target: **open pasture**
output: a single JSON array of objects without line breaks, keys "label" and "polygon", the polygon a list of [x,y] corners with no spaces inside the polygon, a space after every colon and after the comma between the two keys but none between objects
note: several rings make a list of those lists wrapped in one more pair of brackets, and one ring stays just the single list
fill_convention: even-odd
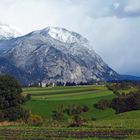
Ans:
[{"label": "open pasture", "polygon": [[90,119],[91,120],[93,118],[99,119],[97,118],[103,118],[109,116],[111,115],[109,114],[114,114],[114,112],[112,109],[108,109],[103,111],[101,110],[97,110],[94,106],[95,103],[101,99],[112,99],[114,96],[115,98],[114,94],[105,87],[103,86],[79,86],[75,87],[56,87],[50,88],[52,87],[42,88],[25,88],[23,89],[23,93],[27,93],[32,95],[32,97],[31,101],[27,102],[25,106],[26,107],[31,110],[34,114],[36,114],[40,115],[44,117],[51,118],[52,112],[52,111],[57,110],[60,105],[62,105],[65,107],[69,105],[75,104],[80,105],[85,105],[89,107],[89,111],[88,112],[83,114],[86,119]]}]

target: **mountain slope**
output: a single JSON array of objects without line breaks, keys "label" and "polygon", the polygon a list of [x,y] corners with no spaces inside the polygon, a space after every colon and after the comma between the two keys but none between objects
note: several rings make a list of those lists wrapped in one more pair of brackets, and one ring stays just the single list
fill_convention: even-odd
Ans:
[{"label": "mountain slope", "polygon": [[26,73],[19,69],[15,66],[10,63],[9,62],[7,59],[3,58],[0,57],[0,74],[9,74],[7,75],[11,74],[9,75],[16,77],[20,82],[21,80],[22,85],[23,83],[25,86],[28,81],[26,77],[27,77],[26,74]]},{"label": "mountain slope", "polygon": [[88,40],[77,33],[69,31],[63,28],[53,27],[48,27],[42,30],[32,32],[24,36],[12,39],[8,41],[4,42],[4,47],[8,46],[8,50],[2,51],[2,56],[8,60],[10,64],[14,65],[16,68],[25,72],[28,80],[27,84],[43,82],[48,83],[56,82],[60,82],[64,83],[69,82],[79,83],[84,82],[99,81],[116,80],[120,78],[120,75],[118,74],[107,65],[98,54],[96,54],[94,50],[90,49],[91,48],[90,44]]}]

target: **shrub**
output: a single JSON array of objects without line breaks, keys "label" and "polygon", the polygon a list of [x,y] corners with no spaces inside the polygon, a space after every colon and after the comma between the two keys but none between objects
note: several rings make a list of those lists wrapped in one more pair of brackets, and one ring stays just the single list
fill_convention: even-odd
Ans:
[{"label": "shrub", "polygon": [[37,126],[41,126],[43,123],[43,118],[41,116],[37,115],[31,115],[29,119],[28,120],[28,124],[30,125]]},{"label": "shrub", "polygon": [[84,105],[82,108],[83,113],[84,112],[88,112],[89,110],[88,106]]},{"label": "shrub", "polygon": [[110,107],[110,103],[112,103],[108,100],[101,100],[97,102],[94,106],[98,109],[104,110]]},{"label": "shrub", "polygon": [[131,94],[126,94],[113,99],[111,103],[111,107],[116,110],[116,113],[121,113],[134,110],[140,110],[140,94],[138,93],[129,93]]},{"label": "shrub", "polygon": [[78,127],[83,125],[83,124],[87,121],[83,119],[81,115],[82,113],[87,112],[88,112],[89,109],[86,105],[82,106],[73,104],[73,105],[68,106],[65,110],[65,111],[67,114],[67,115],[71,117],[71,121],[69,126],[72,127]]},{"label": "shrub", "polygon": [[11,107],[3,111],[4,113],[4,119],[10,121],[15,121],[19,119],[24,119],[22,120],[28,119],[29,115],[29,111],[22,108],[23,107],[17,106],[19,107]]},{"label": "shrub", "polygon": [[62,121],[64,119],[64,115],[63,112],[53,111],[52,119],[58,121]]},{"label": "shrub", "polygon": [[85,121],[80,115],[75,115],[72,117],[72,121],[70,125],[68,126],[73,127],[79,127],[83,125]]},{"label": "shrub", "polygon": [[88,106],[84,105],[85,106],[75,105],[77,104],[74,104],[70,105],[65,108],[64,107],[63,105],[59,106],[57,111],[53,111],[52,118],[53,120],[58,121],[63,121],[66,114],[66,117],[69,117],[68,120],[70,119],[71,121],[70,120],[70,125],[68,126],[81,126],[85,121],[81,116],[82,113],[87,112],[88,112],[89,109]]},{"label": "shrub", "polygon": [[81,114],[83,112],[83,108],[81,106],[73,104],[73,105],[68,106],[65,110],[65,111],[67,114],[67,115],[71,116]]},{"label": "shrub", "polygon": [[64,118],[64,107],[65,106],[61,105],[59,106],[57,111],[53,111],[52,118],[54,120],[58,121],[62,121]]}]

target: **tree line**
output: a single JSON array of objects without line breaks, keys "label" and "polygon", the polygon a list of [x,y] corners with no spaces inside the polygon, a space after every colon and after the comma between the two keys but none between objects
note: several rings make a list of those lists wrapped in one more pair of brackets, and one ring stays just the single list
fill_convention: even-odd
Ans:
[{"label": "tree line", "polygon": [[[122,82],[120,83],[112,83],[108,85],[107,86],[108,89],[112,91],[113,91],[113,92],[115,96],[116,97],[111,100],[101,100],[96,103],[95,106],[97,109],[101,109],[103,110],[109,108],[113,108],[116,112],[117,113],[121,113],[129,111],[138,110],[140,110],[140,91],[138,82],[136,85],[133,81],[132,83],[130,82]],[[128,93],[121,93],[120,90],[127,90],[133,88],[131,87],[139,89],[136,91],[131,91]]]}]

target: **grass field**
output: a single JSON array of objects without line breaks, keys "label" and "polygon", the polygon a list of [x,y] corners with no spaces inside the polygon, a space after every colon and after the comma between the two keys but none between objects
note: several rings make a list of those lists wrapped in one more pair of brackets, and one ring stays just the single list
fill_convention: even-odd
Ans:
[{"label": "grass field", "polygon": [[[50,88],[52,87],[44,88],[23,88],[23,94],[31,94],[32,99],[25,104],[24,107],[32,111],[32,113],[42,116],[43,118],[47,120],[44,125],[40,127],[26,126],[14,126],[0,127],[0,138],[11,138],[11,134],[13,138],[32,138],[42,140],[45,138],[49,139],[64,140],[75,140],[79,139],[84,140],[122,140],[140,140],[140,111],[133,111],[120,114],[117,115],[113,109],[99,110],[94,107],[94,104],[98,101],[102,99],[106,99],[110,100],[116,96],[104,86],[78,86],[76,87],[56,87]],[[72,104],[85,105],[89,107],[89,111],[81,115],[87,120],[87,125],[82,127],[69,128],[65,122],[53,125],[51,125],[51,121],[52,111],[56,111],[61,104],[65,107]]]},{"label": "grass field", "polygon": [[101,99],[112,99],[114,96],[112,92],[108,90],[107,89],[106,87],[102,86],[81,86],[77,87],[64,87],[44,88],[24,88],[23,91],[24,93],[28,93],[32,95],[32,100],[25,104],[26,108],[30,109],[35,114],[36,114],[40,115],[44,117],[51,118],[52,112],[52,111],[57,110],[57,108],[61,105],[67,106],[73,104],[83,105],[87,105],[89,108],[90,109],[89,112],[85,113],[84,112],[84,117],[87,119],[91,120],[92,118],[101,119],[109,116],[114,114],[114,110],[110,109],[102,111],[95,108],[94,109],[94,104]]},{"label": "grass field", "polygon": [[[115,96],[112,91],[108,90],[105,86],[78,86],[74,87],[60,87],[36,88],[25,88],[23,89],[23,93],[27,93],[32,95],[32,99],[25,104],[25,108],[29,109],[33,112],[32,113],[40,115],[45,118],[50,119],[52,115],[52,111],[57,110],[60,105],[64,105],[65,107],[72,104],[85,105],[86,105],[89,107],[89,111],[88,112],[83,114],[84,117],[89,120],[93,120],[91,119],[93,118],[100,121],[101,120],[107,120],[107,119],[111,120],[112,118],[116,120],[117,119],[139,119],[140,117],[140,111],[132,111],[127,113],[123,113],[118,115],[116,115],[114,110],[113,109],[99,110],[94,107],[94,104],[98,102],[98,101],[102,99],[106,99],[110,100],[115,97]],[[132,89],[128,90],[130,91],[131,90],[132,92]],[[135,91],[136,91],[135,87],[134,90]]]}]

